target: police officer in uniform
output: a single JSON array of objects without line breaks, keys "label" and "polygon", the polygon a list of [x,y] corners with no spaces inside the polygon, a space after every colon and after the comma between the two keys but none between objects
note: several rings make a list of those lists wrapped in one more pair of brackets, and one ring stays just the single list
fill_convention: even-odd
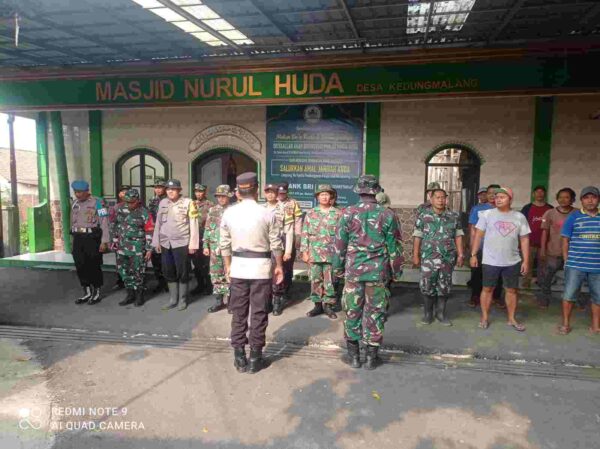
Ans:
[{"label": "police officer in uniform", "polygon": [[[192,259],[194,270],[194,274],[197,281],[197,285],[190,293],[195,295],[198,294],[209,294],[213,291],[209,272],[210,262],[210,258],[204,254],[201,240],[199,246],[199,250],[193,255]],[[207,186],[196,182],[194,186],[195,205],[198,212],[199,237],[202,241],[209,211],[215,204],[207,198]]]},{"label": "police officer in uniform", "polygon": [[[239,175],[236,179],[241,202],[227,209],[223,215],[220,227],[220,246],[227,276],[230,280],[230,308],[233,313],[231,336],[231,343],[234,349],[234,365],[239,372],[257,373],[264,365],[262,357],[262,349],[265,345],[265,334],[268,323],[268,306],[272,290],[272,275],[278,283],[283,282],[283,249],[280,231],[273,213],[257,203],[258,193],[257,174],[248,172]],[[250,344],[250,362],[247,361],[245,347],[246,343]],[[274,253],[276,266],[272,269],[271,257]],[[247,335],[249,314],[250,316],[249,339]]]},{"label": "police officer in uniform", "polygon": [[[151,215],[154,223],[156,222],[156,218],[160,201],[166,198],[166,181],[160,177],[156,177],[154,181],[154,192],[155,196],[151,199],[148,205],[148,210]],[[167,284],[162,274],[161,255],[154,250],[151,257],[152,265],[154,269],[155,276],[158,282],[158,283],[154,290],[154,293],[159,293],[168,290]]]},{"label": "police officer in uniform", "polygon": [[293,246],[291,256],[288,256],[287,249],[283,259],[284,265],[284,287],[286,294],[289,290],[293,280],[293,268],[297,253],[300,247],[300,240],[302,232],[302,226],[303,222],[302,215],[302,211],[297,201],[288,195],[289,186],[289,182],[283,182],[279,184],[278,193],[278,198],[282,205],[284,210],[284,233],[287,233],[291,227],[293,234]]},{"label": "police officer in uniform", "polygon": [[101,268],[103,258],[102,253],[107,251],[110,237],[109,232],[108,211],[105,203],[102,199],[91,196],[89,190],[89,184],[82,180],[76,180],[71,185],[76,198],[72,205],[71,212],[71,227],[70,231],[73,238],[72,254],[79,280],[84,290],[84,295],[76,300],[76,304],[90,303],[95,304],[100,301],[100,289],[103,283],[103,274]]},{"label": "police officer in uniform", "polygon": [[176,179],[170,179],[166,186],[167,198],[163,199],[159,204],[152,242],[152,246],[162,257],[163,274],[168,283],[170,302],[164,306],[162,310],[169,310],[179,305],[179,310],[185,310],[187,306],[189,286],[190,258],[199,248],[199,241],[198,213],[194,201],[181,195],[181,182]]}]

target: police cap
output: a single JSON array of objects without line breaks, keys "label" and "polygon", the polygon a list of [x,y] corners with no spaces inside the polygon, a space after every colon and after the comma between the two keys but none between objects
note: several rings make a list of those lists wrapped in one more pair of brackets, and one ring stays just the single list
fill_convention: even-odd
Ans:
[{"label": "police cap", "polygon": [[169,179],[166,184],[166,188],[169,189],[177,189],[181,190],[181,184],[180,180],[176,179]]},{"label": "police cap", "polygon": [[72,182],[71,186],[74,191],[88,191],[89,189],[89,183],[83,180],[76,180]]}]

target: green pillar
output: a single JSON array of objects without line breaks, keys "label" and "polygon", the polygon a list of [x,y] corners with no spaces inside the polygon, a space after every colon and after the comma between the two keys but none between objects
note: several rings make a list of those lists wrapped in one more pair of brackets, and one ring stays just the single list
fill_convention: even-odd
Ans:
[{"label": "green pillar", "polygon": [[49,169],[48,154],[47,125],[48,127],[46,112],[39,112],[37,117],[36,124],[37,159],[38,175],[38,189],[39,203],[43,203],[48,202],[49,196],[49,180],[48,173]]},{"label": "green pillar", "polygon": [[57,170],[57,176],[61,209],[62,230],[64,243],[64,252],[71,253],[70,226],[70,195],[68,174],[66,157],[65,152],[64,140],[61,111],[52,111],[51,118],[55,155]]},{"label": "green pillar", "polygon": [[366,103],[366,145],[365,168],[365,174],[370,174],[379,177],[380,173],[380,142],[381,120],[381,103]]},{"label": "green pillar", "polygon": [[532,182],[531,189],[538,185],[544,185],[548,190],[551,159],[552,135],[552,131],[555,97],[536,97],[535,110],[535,118],[534,143],[532,161]]},{"label": "green pillar", "polygon": [[101,197],[103,194],[103,156],[102,133],[102,111],[98,110],[89,111],[89,133],[90,155],[91,191],[92,195]]}]

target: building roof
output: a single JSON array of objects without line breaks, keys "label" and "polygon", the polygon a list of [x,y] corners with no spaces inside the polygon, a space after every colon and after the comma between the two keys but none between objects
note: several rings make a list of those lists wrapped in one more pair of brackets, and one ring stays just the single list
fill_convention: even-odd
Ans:
[{"label": "building roof", "polygon": [[[17,178],[17,182],[32,185],[38,185],[37,153],[33,151],[17,150],[15,152],[16,158]],[[8,148],[0,148],[0,176],[8,181],[11,179],[10,172],[10,153]]]},{"label": "building roof", "polygon": [[[600,46],[600,2],[580,0],[463,0],[441,1],[405,0],[100,0],[0,0],[0,68],[93,66],[138,65],[193,61],[201,62],[213,59],[254,60],[285,56],[307,56],[315,54],[352,54],[405,52],[413,49],[523,47],[534,45]],[[16,47],[15,38],[17,27],[19,39]]]}]

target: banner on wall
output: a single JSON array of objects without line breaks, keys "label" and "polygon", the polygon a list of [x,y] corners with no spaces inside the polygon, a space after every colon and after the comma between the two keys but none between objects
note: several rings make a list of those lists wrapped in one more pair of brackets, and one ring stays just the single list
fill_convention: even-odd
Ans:
[{"label": "banner on wall", "polygon": [[306,209],[316,206],[314,194],[317,185],[323,183],[331,184],[338,191],[338,204],[342,206],[353,204],[359,199],[352,189],[358,176],[362,175],[364,155],[364,127],[365,107],[363,103],[356,104],[289,106],[273,106],[267,108],[267,128],[266,177],[267,183],[289,182],[290,195],[299,201],[301,208]]}]

